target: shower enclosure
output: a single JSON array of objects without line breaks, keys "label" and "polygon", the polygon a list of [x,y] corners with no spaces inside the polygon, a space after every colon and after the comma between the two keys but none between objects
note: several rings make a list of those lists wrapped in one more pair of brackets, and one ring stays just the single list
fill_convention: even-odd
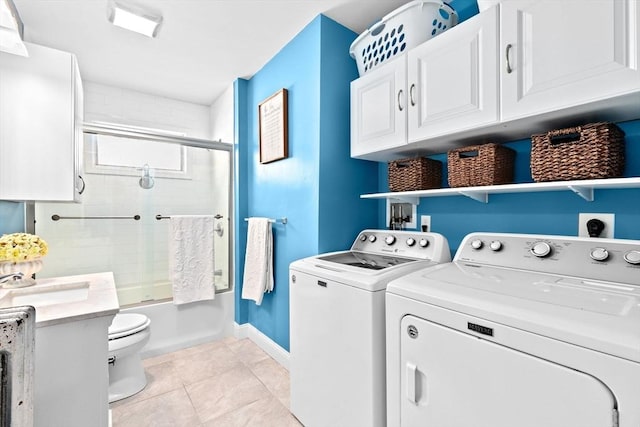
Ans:
[{"label": "shower enclosure", "polygon": [[232,144],[185,137],[181,135],[136,128],[99,124],[85,125],[83,157],[85,186],[81,203],[36,202],[35,207],[35,232],[48,242],[50,249],[38,278],[109,271],[113,272],[121,307],[173,298],[169,273],[169,218],[173,215],[215,215],[214,252],[215,275],[214,280],[216,292],[231,290],[232,266],[230,257],[232,244],[231,209]]}]

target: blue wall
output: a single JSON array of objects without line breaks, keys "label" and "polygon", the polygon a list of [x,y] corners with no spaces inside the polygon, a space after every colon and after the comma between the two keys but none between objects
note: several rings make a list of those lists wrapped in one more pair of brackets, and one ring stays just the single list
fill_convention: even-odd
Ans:
[{"label": "blue wall", "polygon": [[[348,55],[348,48],[357,35],[321,14],[315,19],[249,80],[236,82],[236,130],[236,222],[237,226],[236,277],[236,322],[240,324],[248,322],[285,349],[289,350],[289,293],[288,266],[294,260],[319,253],[347,248],[361,229],[376,226],[378,210],[376,202],[360,199],[358,195],[377,190],[377,164],[349,158],[349,83],[358,76],[355,63]],[[265,296],[261,306],[256,306],[253,301],[240,300],[247,229],[244,218],[252,216],[288,217],[288,225],[274,224],[274,269],[275,291]],[[259,164],[257,105],[282,87],[288,90],[289,158],[268,164]]]},{"label": "blue wall", "polygon": [[[628,189],[626,190],[595,190],[594,202],[587,202],[570,191],[489,195],[489,204],[484,204],[462,196],[456,196],[436,198],[422,198],[418,207],[418,215],[431,215],[431,230],[443,234],[448,238],[451,249],[454,254],[465,234],[475,231],[506,232],[578,236],[578,213],[615,213],[615,238],[640,239],[640,189]],[[625,131],[626,162],[625,177],[640,176],[640,120],[617,124]],[[515,181],[520,183],[533,182],[530,173],[530,138],[505,144],[517,151],[515,169]],[[387,164],[380,164],[379,169],[380,192],[388,192]],[[446,173],[446,154],[430,157],[443,162],[443,187],[448,187]],[[383,202],[379,202],[380,216],[384,218],[386,208]],[[377,225],[384,228],[384,220]]]},{"label": "blue wall", "polygon": [[25,230],[24,223],[25,225],[24,212],[24,204],[20,203],[4,201],[0,201],[0,235],[18,232],[24,232]]}]

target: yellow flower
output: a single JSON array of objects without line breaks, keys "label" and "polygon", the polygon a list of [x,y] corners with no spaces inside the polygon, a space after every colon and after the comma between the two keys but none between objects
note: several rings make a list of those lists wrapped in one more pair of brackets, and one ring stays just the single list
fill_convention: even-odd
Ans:
[{"label": "yellow flower", "polygon": [[38,236],[26,233],[14,233],[0,236],[0,261],[10,261],[14,262],[34,259],[48,254],[48,246],[46,242]]}]

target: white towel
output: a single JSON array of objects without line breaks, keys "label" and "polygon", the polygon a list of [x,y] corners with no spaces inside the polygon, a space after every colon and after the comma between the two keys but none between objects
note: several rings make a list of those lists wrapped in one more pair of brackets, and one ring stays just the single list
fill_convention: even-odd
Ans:
[{"label": "white towel", "polygon": [[273,265],[273,244],[272,227],[268,218],[249,218],[248,225],[247,241],[242,292],[242,298],[256,301],[256,305],[260,305],[262,301],[264,293],[272,291],[274,284],[272,263]]},{"label": "white towel", "polygon": [[215,298],[214,275],[214,216],[178,216],[172,215],[170,219],[169,244],[170,255],[169,259],[170,277],[173,288],[173,304],[178,305],[201,300],[211,300]]}]

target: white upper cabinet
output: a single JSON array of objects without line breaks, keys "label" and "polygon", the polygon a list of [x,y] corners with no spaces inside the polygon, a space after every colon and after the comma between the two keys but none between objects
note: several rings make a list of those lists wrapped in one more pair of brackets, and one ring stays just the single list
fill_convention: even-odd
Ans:
[{"label": "white upper cabinet", "polygon": [[83,101],[82,87],[76,59],[72,54],[42,46],[26,43],[29,55],[25,57],[0,52],[0,200],[78,201],[84,186],[81,176]]},{"label": "white upper cabinet", "polygon": [[636,0],[532,0],[528,1],[506,1],[501,4],[501,54],[503,59],[501,69],[502,99],[501,110],[502,120],[509,120],[548,112],[639,91],[640,83],[639,60],[640,54],[639,41],[640,3]]},{"label": "white upper cabinet", "polygon": [[406,107],[407,103],[406,84],[406,54],[401,57],[397,58],[356,80],[351,83],[351,157],[357,157],[364,154],[398,147],[407,144]]},{"label": "white upper cabinet", "polygon": [[620,121],[640,119],[640,0],[507,0],[412,49],[406,55],[406,80],[404,84],[400,58],[385,66],[371,71],[353,82],[351,94],[352,156],[370,160],[385,161],[395,158],[445,152],[450,149],[489,141],[498,142],[527,138],[535,133],[597,121]]},{"label": "white upper cabinet", "polygon": [[494,8],[474,17],[408,52],[408,74],[409,96],[408,129],[409,143],[437,136],[494,123],[499,120],[499,96],[497,76],[498,60],[497,56],[498,42],[498,9]]}]

